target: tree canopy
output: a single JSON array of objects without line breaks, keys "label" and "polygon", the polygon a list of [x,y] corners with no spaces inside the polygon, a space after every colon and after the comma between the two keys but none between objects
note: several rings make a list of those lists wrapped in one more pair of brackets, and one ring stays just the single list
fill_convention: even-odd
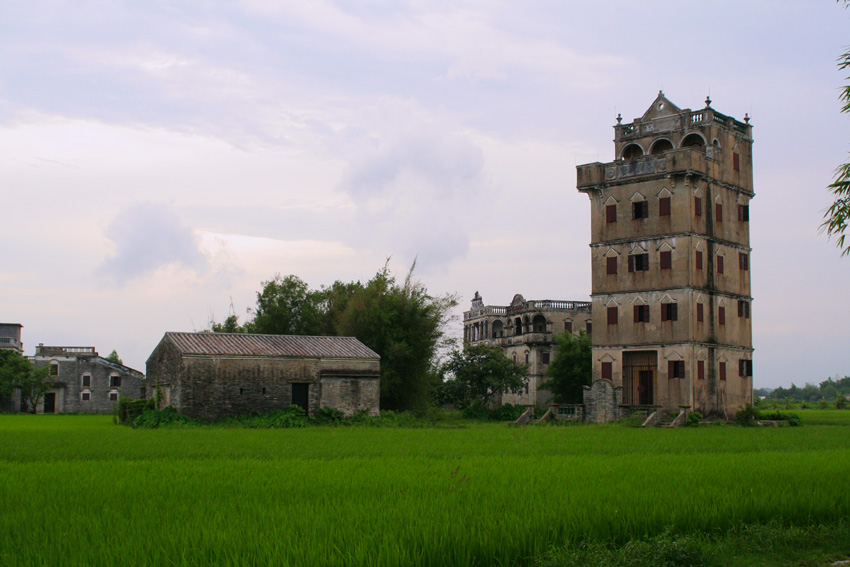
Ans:
[{"label": "tree canopy", "polygon": [[592,362],[591,337],[582,329],[577,335],[566,331],[555,336],[555,354],[545,372],[546,378],[540,387],[553,393],[555,403],[566,403],[577,404],[583,402],[583,386],[590,385],[592,378]]},{"label": "tree canopy", "polygon": [[282,278],[279,274],[262,284],[262,290],[257,293],[257,307],[248,310],[249,318],[242,326],[235,315],[229,316],[222,325],[211,321],[211,332],[243,332],[271,334],[354,336],[381,356],[381,407],[386,409],[422,411],[428,407],[434,386],[440,381],[434,368],[438,350],[446,341],[445,329],[451,318],[451,311],[457,304],[456,296],[449,294],[438,296],[430,295],[424,285],[413,279],[414,263],[403,282],[398,282],[386,264],[368,283],[335,281],[331,286],[315,290],[294,274]]},{"label": "tree canopy", "polygon": [[117,350],[113,349],[111,353],[105,359],[115,363],[123,365],[123,362],[119,355],[118,356]]},{"label": "tree canopy", "polygon": [[468,346],[461,351],[455,350],[451,352],[442,370],[452,377],[442,385],[441,403],[455,403],[460,409],[475,405],[486,406],[495,395],[511,392],[517,393],[526,386],[527,367],[508,358],[500,348],[480,344]]},{"label": "tree canopy", "polygon": [[23,405],[34,411],[42,396],[53,387],[54,381],[49,375],[50,366],[44,366],[36,369],[31,361],[15,351],[3,349],[0,353],[0,407],[5,406],[16,389],[20,389]]}]

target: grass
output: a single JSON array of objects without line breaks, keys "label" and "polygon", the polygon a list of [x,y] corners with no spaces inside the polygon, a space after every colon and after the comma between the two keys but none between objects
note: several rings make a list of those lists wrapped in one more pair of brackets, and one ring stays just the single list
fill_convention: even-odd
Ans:
[{"label": "grass", "polygon": [[634,542],[719,536],[768,524],[784,533],[817,525],[838,526],[850,516],[850,494],[837,480],[850,476],[850,431],[842,427],[760,428],[712,427],[673,429],[634,429],[615,425],[510,428],[502,424],[477,424],[460,428],[393,429],[362,427],[321,427],[281,430],[232,429],[219,427],[143,430],[114,426],[109,416],[0,416],[0,565],[97,565],[123,563],[138,565],[532,565],[537,561],[557,561],[586,546],[615,551]]}]

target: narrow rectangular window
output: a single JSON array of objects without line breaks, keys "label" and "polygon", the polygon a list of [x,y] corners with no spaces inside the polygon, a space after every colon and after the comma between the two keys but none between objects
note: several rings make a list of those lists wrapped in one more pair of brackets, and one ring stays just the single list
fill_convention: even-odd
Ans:
[{"label": "narrow rectangular window", "polygon": [[716,264],[717,266],[716,270],[717,274],[723,274],[724,272],[724,267],[723,256],[718,255]]},{"label": "narrow rectangular window", "polygon": [[90,387],[91,385],[91,376],[89,375],[83,375],[82,378],[82,387]]},{"label": "narrow rectangular window", "polygon": [[722,204],[720,203],[716,203],[715,208],[715,223],[719,223],[722,222]]},{"label": "narrow rectangular window", "polygon": [[572,333],[573,328],[572,321],[565,321],[564,325],[565,329],[566,332],[571,333]]},{"label": "narrow rectangular window", "polygon": [[608,325],[617,325],[618,321],[618,306],[607,307],[607,321]]},{"label": "narrow rectangular window", "polygon": [[702,270],[703,268],[703,255],[702,251],[698,250],[697,249],[695,259],[696,269],[698,270]]},{"label": "narrow rectangular window", "polygon": [[718,306],[718,324],[721,325],[725,325],[725,308],[724,306],[720,306],[719,308]]},{"label": "narrow rectangular window", "polygon": [[548,365],[550,362],[550,353],[548,352],[543,352],[541,357],[541,361],[543,365]]},{"label": "narrow rectangular window", "polygon": [[750,318],[750,303],[744,300],[738,300],[738,316],[742,318]]},{"label": "narrow rectangular window", "polygon": [[742,222],[749,222],[749,209],[748,205],[738,204],[738,220]]},{"label": "narrow rectangular window", "polygon": [[617,257],[609,257],[606,259],[607,267],[607,275],[617,275]]},{"label": "narrow rectangular window", "polygon": [[606,210],[606,223],[615,223],[617,219],[617,215],[616,204],[607,205]]},{"label": "narrow rectangular window", "polygon": [[612,380],[612,362],[601,362],[601,375],[602,379],[607,379]]},{"label": "narrow rectangular window", "polygon": [[589,334],[593,333],[592,332],[592,322],[591,320],[587,320],[586,323],[586,332]]},{"label": "narrow rectangular window", "polygon": [[726,363],[724,362],[719,362],[718,366],[719,374],[719,380],[724,381],[726,380]]},{"label": "narrow rectangular window", "polygon": [[642,323],[649,322],[649,305],[634,305],[634,323]]},{"label": "narrow rectangular window", "polygon": [[702,201],[701,197],[695,197],[694,200],[694,208],[695,216],[701,217],[702,215]]},{"label": "narrow rectangular window", "polygon": [[749,269],[748,254],[744,253],[739,253],[739,268],[744,271],[746,271]]},{"label": "narrow rectangular window", "polygon": [[59,374],[59,368],[58,364],[52,364],[50,367],[49,375],[52,376],[58,376]]},{"label": "narrow rectangular window", "polygon": [[740,171],[740,161],[739,154],[737,153],[733,153],[733,170],[736,171]]},{"label": "narrow rectangular window", "polygon": [[671,212],[671,201],[670,197],[663,197],[659,199],[659,216],[670,216]]},{"label": "narrow rectangular window", "polygon": [[705,378],[705,368],[704,361],[700,360],[701,361],[697,361],[697,365],[698,377],[699,380],[704,380]]},{"label": "narrow rectangular window", "polygon": [[662,270],[667,269],[672,269],[672,255],[671,251],[662,251],[660,254],[660,267]]},{"label": "narrow rectangular window", "polygon": [[648,218],[648,201],[639,201],[633,203],[633,218],[636,219]]},{"label": "narrow rectangular window", "polygon": [[696,310],[697,308],[696,316],[697,314],[697,322],[703,322],[704,320],[704,304],[702,303],[697,303]]}]

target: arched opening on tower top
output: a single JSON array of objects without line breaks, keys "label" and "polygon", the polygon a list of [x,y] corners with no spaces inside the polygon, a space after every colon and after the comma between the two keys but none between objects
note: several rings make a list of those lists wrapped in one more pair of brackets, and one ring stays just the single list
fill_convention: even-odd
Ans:
[{"label": "arched opening on tower top", "polygon": [[693,133],[686,135],[679,146],[683,148],[688,147],[705,148],[706,143],[703,137],[699,134],[695,133]]},{"label": "arched opening on tower top", "polygon": [[627,160],[631,160],[639,158],[643,156],[644,152],[641,146],[637,144],[632,143],[627,145],[623,150],[621,155],[622,159]]},{"label": "arched opening on tower top", "polygon": [[650,155],[658,155],[674,149],[672,144],[669,140],[665,139],[660,139],[655,141],[652,145],[650,149]]}]

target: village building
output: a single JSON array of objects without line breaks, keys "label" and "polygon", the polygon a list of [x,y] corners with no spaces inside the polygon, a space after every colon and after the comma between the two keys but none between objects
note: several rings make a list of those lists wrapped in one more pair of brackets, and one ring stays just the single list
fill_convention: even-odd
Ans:
[{"label": "village building", "polygon": [[643,116],[626,125],[617,117],[614,161],[577,166],[577,188],[591,199],[591,221],[593,352],[593,385],[585,397],[586,413],[605,406],[604,419],[616,418],[617,408],[647,407],[675,411],[689,409],[731,417],[740,406],[753,401],[751,262],[749,204],[754,196],[752,162],[752,127],[747,116],[742,122],[713,110],[709,98],[701,110],[680,109],[660,93]]},{"label": "village building", "polygon": [[141,372],[99,356],[94,347],[50,346],[39,344],[36,348],[36,353],[32,360],[36,368],[50,365],[49,375],[54,381],[54,387],[46,394],[36,409],[36,413],[60,413],[64,412],[107,413],[113,410],[121,397],[143,398],[143,382],[144,376]]},{"label": "village building", "polygon": [[500,348],[513,361],[529,365],[525,389],[517,393],[504,393],[495,402],[499,404],[530,405],[547,405],[552,399],[552,394],[540,388],[546,370],[554,354],[554,336],[565,331],[575,333],[582,331],[592,333],[591,302],[560,300],[525,300],[522,295],[516,294],[508,306],[484,305],[483,299],[476,290],[470,310],[464,312],[464,343],[470,345],[483,344]]},{"label": "village building", "polygon": [[0,349],[4,350],[7,349],[14,350],[20,353],[23,353],[23,344],[21,338],[22,325],[17,323],[0,323]]},{"label": "village building", "polygon": [[296,405],[302,407],[309,416],[326,407],[341,410],[347,417],[361,411],[378,416],[380,397],[380,356],[353,337],[270,335],[215,333],[167,332],[147,360],[148,397],[160,395],[162,404],[194,418],[212,420],[244,414],[263,413]]}]

